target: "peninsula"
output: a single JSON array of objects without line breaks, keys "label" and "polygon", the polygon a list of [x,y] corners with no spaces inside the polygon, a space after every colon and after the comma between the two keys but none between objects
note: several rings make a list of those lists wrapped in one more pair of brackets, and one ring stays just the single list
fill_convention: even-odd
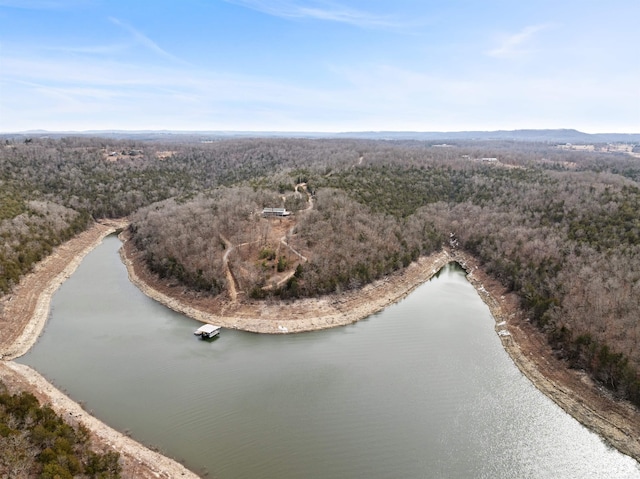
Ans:
[{"label": "peninsula", "polygon": [[[373,283],[358,291],[287,303],[236,305],[234,310],[219,311],[219,304],[185,301],[184,296],[148,271],[132,249],[130,242],[125,240],[121,253],[131,279],[145,294],[173,309],[203,322],[213,322],[227,327],[256,332],[278,334],[313,330],[349,324],[364,318],[403,298],[449,262],[455,261],[467,270],[469,280],[489,307],[496,322],[496,332],[509,331],[500,335],[505,348],[521,371],[544,393],[575,418],[599,434],[614,447],[636,459],[640,460],[640,444],[637,438],[640,432],[640,413],[631,405],[613,399],[580,373],[568,370],[554,358],[542,335],[534,330],[517,308],[517,300],[498,283],[487,276],[468,254],[447,249],[428,257],[422,257],[403,271]],[[0,361],[0,378],[12,391],[30,391],[64,417],[91,430],[97,448],[118,451],[122,457],[124,472],[143,477],[197,477],[181,465],[154,452],[92,417],[76,403],[49,383],[33,369],[9,360],[24,353],[37,339],[47,317],[50,298],[62,281],[71,274],[85,255],[107,235],[127,227],[127,221],[113,221],[95,225],[58,248],[20,283],[10,301],[4,297],[3,309],[17,319],[13,334],[4,334],[0,345],[4,361]]]},{"label": "peninsula", "polygon": [[[282,334],[351,324],[401,299],[451,261],[459,262],[496,319],[496,331],[517,366],[541,390],[573,416],[623,452],[639,460],[640,416],[637,409],[640,399],[638,302],[640,178],[631,149],[573,149],[540,143],[458,142],[454,144],[321,139],[234,139],[194,145],[125,140],[57,139],[48,138],[20,143],[7,142],[0,156],[2,171],[11,172],[3,185],[0,231],[6,239],[2,256],[0,352],[1,379],[13,390],[30,390],[69,416],[89,418],[66,399],[33,371],[10,361],[27,351],[43,328],[52,294],[93,246],[112,231],[120,231],[124,244],[121,254],[132,281],[149,296],[200,321],[248,331]],[[153,476],[158,458],[140,459],[144,448],[123,437],[116,447],[126,467],[140,467]],[[95,440],[104,445],[117,443],[98,432]],[[107,426],[82,422],[95,431]],[[120,221],[93,220],[110,217],[127,218]]]}]

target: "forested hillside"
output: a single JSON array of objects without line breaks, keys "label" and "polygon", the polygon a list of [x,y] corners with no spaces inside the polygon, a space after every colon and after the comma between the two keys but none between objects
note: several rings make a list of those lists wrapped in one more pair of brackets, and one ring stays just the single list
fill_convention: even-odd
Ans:
[{"label": "forested hillside", "polygon": [[[524,310],[571,366],[585,369],[613,391],[640,404],[640,347],[640,160],[625,155],[562,150],[542,143],[462,142],[444,147],[416,141],[296,140],[228,140],[202,144],[165,144],[93,139],[66,139],[7,144],[0,151],[0,230],[5,241],[0,256],[0,288],[7,292],[17,279],[56,244],[85,227],[92,218],[132,215],[131,234],[154,272],[209,295],[223,294],[228,283],[223,261],[230,244],[240,245],[229,258],[239,288],[254,298],[273,296],[293,298],[358,288],[448,244],[452,233],[461,248],[478,258],[488,272],[519,295]],[[267,224],[258,214],[264,206],[284,206],[295,212],[295,224],[279,219]],[[313,199],[313,207],[295,187],[302,183]]]},{"label": "forested hillside", "polygon": [[68,479],[81,477],[85,478],[116,479],[121,477],[120,455],[115,452],[97,453],[90,450],[90,433],[84,426],[74,427],[67,424],[48,406],[41,406],[36,397],[29,393],[11,394],[7,391],[5,385],[0,382],[0,472],[4,477],[17,479],[24,478]]}]

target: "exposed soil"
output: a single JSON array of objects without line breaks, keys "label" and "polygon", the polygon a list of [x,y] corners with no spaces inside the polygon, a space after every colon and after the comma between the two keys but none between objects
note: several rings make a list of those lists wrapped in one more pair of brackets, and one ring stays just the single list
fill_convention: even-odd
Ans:
[{"label": "exposed soil", "polygon": [[[505,348],[521,371],[544,393],[579,421],[599,434],[614,447],[640,461],[640,412],[628,403],[616,400],[596,385],[582,372],[568,369],[565,363],[556,359],[543,337],[528,321],[518,307],[518,299],[512,294],[508,294],[500,284],[486,275],[472,258],[459,251],[443,251],[420,259],[401,272],[396,273],[356,291],[291,302],[269,301],[231,300],[223,294],[212,299],[159,279],[145,268],[140,255],[123,233],[125,244],[120,252],[132,281],[146,294],[173,309],[201,321],[231,328],[264,333],[288,333],[315,330],[353,323],[387,307],[405,297],[449,262],[456,261],[467,270],[469,279],[490,309],[496,321],[496,328]],[[37,339],[49,313],[49,301],[54,291],[75,269],[83,257],[107,235],[126,223],[99,224],[58,248],[16,287],[12,295],[0,299],[0,352],[5,360],[24,354]],[[100,422],[30,368],[10,361],[0,361],[0,379],[12,389],[30,391],[52,406],[58,413],[72,421],[82,422],[92,431],[97,448],[110,448],[121,453],[125,477],[198,477],[180,464],[152,451]]]},{"label": "exposed soil", "polygon": [[155,452],[123,434],[113,429],[91,415],[78,404],[52,385],[43,377],[30,367],[11,361],[0,361],[0,378],[12,394],[27,390],[35,395],[42,404],[49,404],[56,413],[68,423],[75,426],[82,424],[91,431],[92,448],[98,452],[115,451],[119,452],[121,457],[122,472],[121,477],[125,479],[154,479],[197,478],[198,476],[175,461],[159,453]]},{"label": "exposed soil", "polygon": [[484,273],[473,258],[463,252],[446,250],[428,257],[422,257],[403,271],[368,285],[361,290],[292,302],[268,301],[231,301],[223,295],[211,298],[196,294],[183,287],[160,280],[146,269],[139,254],[124,236],[125,244],[121,252],[131,280],[146,294],[173,309],[200,321],[235,329],[263,333],[289,333],[315,330],[349,324],[369,316],[402,299],[449,262],[458,262],[468,273],[468,278],[490,310],[496,322],[496,329],[506,350],[522,373],[542,392],[585,426],[597,433],[618,450],[640,462],[640,411],[628,402],[614,399],[608,391],[594,383],[585,372],[569,369],[567,364],[555,357],[543,334],[534,327],[519,308],[519,301],[516,295],[508,292],[501,284]]},{"label": "exposed soil", "polygon": [[149,449],[121,433],[116,431],[92,416],[79,405],[52,385],[35,370],[9,360],[24,354],[37,340],[48,317],[51,297],[63,281],[70,276],[87,253],[101,242],[103,238],[117,229],[127,225],[125,221],[99,223],[57,248],[50,256],[36,266],[33,272],[25,276],[11,294],[0,299],[0,359],[0,379],[12,393],[23,391],[32,392],[43,404],[49,404],[64,419],[71,424],[83,424],[92,432],[92,447],[98,451],[114,450],[120,453],[123,470],[122,478],[194,478],[199,477],[179,463]]},{"label": "exposed soil", "polygon": [[421,258],[402,271],[370,284],[359,290],[315,298],[286,301],[270,300],[252,300],[239,296],[235,301],[227,293],[212,297],[194,292],[172,280],[164,281],[145,267],[141,253],[135,250],[132,241],[128,241],[128,235],[125,231],[121,236],[125,242],[120,254],[128,270],[130,280],[146,294],[174,310],[206,323],[214,324],[228,328],[260,333],[291,333],[323,329],[352,323],[371,315],[400,300],[433,275],[452,259],[446,251]]},{"label": "exposed soil", "polygon": [[585,372],[569,368],[566,362],[557,359],[543,334],[532,325],[519,307],[519,301],[515,294],[507,292],[501,284],[487,275],[478,265],[475,259],[461,252],[455,252],[451,255],[467,270],[467,276],[491,311],[496,323],[496,329],[506,350],[522,373],[531,380],[534,385],[569,414],[590,429],[598,434],[613,447],[640,462],[640,411],[629,402],[617,400],[604,388],[594,383]]}]

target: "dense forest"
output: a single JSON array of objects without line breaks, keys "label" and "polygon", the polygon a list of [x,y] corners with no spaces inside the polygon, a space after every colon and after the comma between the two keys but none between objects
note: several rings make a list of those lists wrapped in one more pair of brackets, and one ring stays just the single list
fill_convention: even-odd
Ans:
[{"label": "dense forest", "polygon": [[[239,288],[253,298],[296,298],[354,289],[410,264],[412,260],[446,246],[452,234],[461,248],[478,258],[485,270],[517,294],[531,321],[545,333],[557,354],[572,367],[584,369],[613,392],[640,405],[640,159],[625,154],[568,150],[544,143],[486,142],[456,142],[445,146],[429,142],[409,141],[246,139],[187,144],[68,138],[8,143],[0,150],[0,231],[4,240],[0,254],[0,290],[7,293],[24,273],[57,244],[86,227],[94,218],[132,216],[131,236],[152,271],[208,295],[224,294],[227,287],[226,260],[233,271]],[[259,213],[265,207],[287,207],[296,219],[265,220]]]},{"label": "dense forest", "polygon": [[90,450],[89,445],[90,432],[82,426],[75,428],[67,424],[48,406],[41,406],[35,396],[29,393],[9,394],[4,386],[0,381],[0,474],[4,477],[15,479],[24,479],[36,477],[44,479],[68,479],[80,477],[85,478],[115,479],[120,477],[119,454],[115,452],[97,453]]}]

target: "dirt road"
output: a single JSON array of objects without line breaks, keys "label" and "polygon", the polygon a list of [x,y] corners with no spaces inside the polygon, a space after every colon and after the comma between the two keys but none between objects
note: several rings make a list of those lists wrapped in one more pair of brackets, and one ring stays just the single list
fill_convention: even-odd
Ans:
[{"label": "dirt road", "polygon": [[191,296],[182,288],[170,287],[147,272],[130,243],[125,243],[122,253],[132,281],[148,295],[171,308],[200,321],[253,332],[281,334],[321,329],[349,324],[371,315],[402,299],[452,260],[459,263],[467,270],[469,280],[489,307],[496,322],[496,329],[505,348],[518,368],[541,391],[581,423],[597,433],[618,450],[640,461],[640,411],[627,402],[615,400],[604,390],[592,382],[585,373],[569,369],[565,363],[555,358],[544,336],[531,325],[521,310],[516,295],[508,293],[502,285],[485,274],[472,257],[461,252],[444,250],[428,257],[422,257],[404,270],[372,283],[357,291],[331,295],[316,299],[305,299],[287,303],[281,302],[247,301],[223,305],[217,298],[205,299]]},{"label": "dirt road", "polygon": [[[518,306],[517,298],[507,293],[501,285],[487,276],[470,256],[460,252],[443,251],[420,259],[401,272],[375,282],[357,291],[286,303],[247,300],[230,303],[219,298],[204,298],[190,293],[181,287],[171,286],[149,273],[130,242],[126,242],[121,253],[132,281],[151,297],[174,309],[201,321],[254,332],[285,333],[313,330],[348,324],[368,316],[403,298],[449,262],[457,261],[467,270],[469,279],[491,310],[505,348],[521,371],[542,391],[569,413],[621,451],[640,461],[640,412],[628,403],[615,400],[591,382],[584,373],[567,369],[565,364],[555,358],[542,335],[533,328]],[[36,339],[48,314],[50,296],[75,269],[84,255],[120,224],[97,225],[54,251],[51,257],[39,264],[14,292],[0,301],[3,311],[0,317],[0,351],[6,359],[16,356],[27,350]],[[127,474],[122,477],[198,477],[177,463],[151,455],[149,450],[91,417],[34,371],[8,361],[0,361],[0,378],[15,389],[32,391],[54,406],[59,413],[75,417],[93,431],[97,445],[121,451]]]}]

